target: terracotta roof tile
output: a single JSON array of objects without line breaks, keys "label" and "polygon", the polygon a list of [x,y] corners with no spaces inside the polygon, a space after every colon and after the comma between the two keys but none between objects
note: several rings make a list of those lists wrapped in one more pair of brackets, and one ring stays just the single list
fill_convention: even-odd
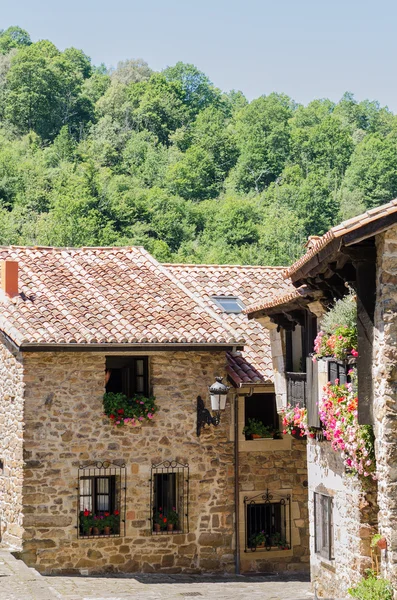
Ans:
[{"label": "terracotta roof tile", "polygon": [[166,267],[198,298],[202,298],[208,307],[216,311],[221,318],[247,339],[242,352],[228,352],[228,373],[237,386],[269,383],[273,382],[273,373],[270,344],[268,331],[255,321],[249,321],[245,313],[235,314],[226,313],[214,303],[211,296],[236,296],[246,305],[263,302],[265,298],[270,300],[275,295],[290,289],[290,283],[282,278],[285,267],[242,266],[230,265],[207,265],[167,264]]},{"label": "terracotta roof tile", "polygon": [[266,302],[261,302],[256,304],[250,305],[246,307],[244,312],[248,315],[256,312],[263,311],[270,308],[283,305],[295,299],[302,297],[302,293],[299,292],[297,288],[294,288],[290,280],[284,280],[289,283],[290,290],[286,293],[279,295],[275,295],[273,298]]},{"label": "terracotta roof tile", "polygon": [[390,202],[370,210],[362,214],[345,221],[338,225],[332,228],[325,234],[299,259],[285,271],[285,277],[288,278],[314,257],[318,252],[324,248],[333,240],[342,237],[346,234],[356,230],[367,224],[389,215],[396,214],[397,221],[397,198]]},{"label": "terracotta roof tile", "polygon": [[20,295],[11,299],[2,294],[0,298],[0,327],[17,345],[28,344],[140,344],[144,343],[167,344],[174,343],[240,345],[243,341],[241,333],[236,331],[200,298],[196,297],[170,272],[141,247],[117,248],[88,248],[72,249],[50,248],[0,247],[0,260],[18,260]]}]

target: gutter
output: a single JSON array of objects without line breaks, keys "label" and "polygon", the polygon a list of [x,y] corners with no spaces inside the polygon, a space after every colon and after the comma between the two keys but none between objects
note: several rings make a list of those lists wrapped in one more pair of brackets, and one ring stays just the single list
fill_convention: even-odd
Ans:
[{"label": "gutter", "polygon": [[203,344],[181,343],[171,343],[165,344],[157,343],[135,344],[131,343],[89,344],[68,343],[63,344],[49,343],[23,343],[18,346],[14,341],[14,345],[21,352],[122,352],[131,352],[172,351],[178,350],[189,351],[207,351],[220,350],[229,351],[235,348],[242,350],[245,346],[238,346],[230,344],[220,343]]},{"label": "gutter", "polygon": [[236,544],[235,567],[235,574],[238,575],[240,574],[240,550],[239,527],[239,453],[238,430],[238,402],[239,394],[235,393],[234,399],[235,421],[235,528]]}]

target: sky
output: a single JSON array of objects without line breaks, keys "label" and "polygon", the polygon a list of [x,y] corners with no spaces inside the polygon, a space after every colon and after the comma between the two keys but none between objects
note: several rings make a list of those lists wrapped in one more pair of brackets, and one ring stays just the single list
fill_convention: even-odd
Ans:
[{"label": "sky", "polygon": [[395,75],[397,52],[397,2],[393,0],[331,0],[273,0],[67,0],[0,0],[0,29],[16,24],[29,32],[33,41],[49,39],[61,50],[74,45],[90,56],[94,64],[104,63],[108,66],[116,66],[118,61],[130,58],[144,58],[155,71],[180,61],[194,64],[208,75],[213,83],[222,90],[240,89],[249,100],[273,91],[286,93],[296,101],[305,104],[316,98],[327,97],[337,102],[345,91],[353,92],[357,100],[377,100],[397,113],[397,79]]}]

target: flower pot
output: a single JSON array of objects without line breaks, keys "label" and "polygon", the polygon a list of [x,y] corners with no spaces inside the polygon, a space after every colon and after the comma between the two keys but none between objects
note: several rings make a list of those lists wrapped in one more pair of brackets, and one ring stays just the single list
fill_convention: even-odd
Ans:
[{"label": "flower pot", "polygon": [[95,527],[94,526],[92,531],[94,536],[95,535],[100,535],[100,531],[99,528]]},{"label": "flower pot", "polygon": [[379,549],[383,550],[387,549],[387,540],[384,538],[382,538],[378,540],[377,545]]},{"label": "flower pot", "polygon": [[89,536],[93,534],[92,533],[93,528],[91,527],[88,529],[83,531],[83,535],[85,536]]},{"label": "flower pot", "polygon": [[104,529],[104,535],[110,535],[111,531],[111,527],[109,526],[105,526]]},{"label": "flower pot", "polygon": [[260,439],[263,437],[258,434],[251,434],[251,439]]},{"label": "flower pot", "polygon": [[174,527],[174,524],[172,523],[168,523],[167,526],[167,531],[169,531],[169,532],[173,531]]},{"label": "flower pot", "polygon": [[161,528],[159,523],[154,523],[153,527],[153,531],[156,533],[160,533]]}]

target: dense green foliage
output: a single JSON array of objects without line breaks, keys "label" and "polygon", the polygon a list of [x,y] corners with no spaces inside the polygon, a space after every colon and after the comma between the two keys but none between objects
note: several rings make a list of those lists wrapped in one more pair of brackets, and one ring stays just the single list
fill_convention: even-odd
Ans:
[{"label": "dense green foliage", "polygon": [[391,583],[383,578],[377,576],[371,572],[369,572],[367,577],[362,579],[356,586],[349,588],[348,592],[351,596],[360,600],[392,600],[393,596],[393,591]]},{"label": "dense green foliage", "polygon": [[337,105],[328,100],[315,100],[307,106],[298,105],[286,95],[273,93],[248,102],[241,92],[222,93],[193,65],[179,63],[156,74],[143,59],[121,61],[115,70],[93,66],[85,53],[72,47],[61,52],[49,41],[32,42],[27,32],[15,26],[0,32],[0,243],[74,246],[142,244],[159,259],[165,261],[264,264],[288,264],[301,254],[308,235],[322,234],[335,223],[392,199],[397,193],[397,117],[374,102],[357,102],[347,93]]}]

